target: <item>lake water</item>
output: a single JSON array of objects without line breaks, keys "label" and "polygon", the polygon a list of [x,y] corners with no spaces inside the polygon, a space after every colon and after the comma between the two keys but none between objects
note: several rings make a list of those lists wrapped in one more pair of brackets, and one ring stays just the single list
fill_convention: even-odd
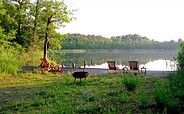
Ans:
[{"label": "lake water", "polygon": [[86,68],[99,68],[108,69],[107,61],[112,60],[116,61],[116,64],[121,68],[128,65],[128,61],[133,60],[135,60],[139,62],[140,67],[144,67],[143,66],[147,68],[147,70],[160,70],[164,71],[169,70],[176,70],[176,64],[173,57],[176,57],[178,50],[157,50],[151,49],[147,50],[143,49],[132,49],[120,50],[116,50],[112,49],[114,50],[86,50],[86,52],[84,53],[65,53],[65,55],[61,57],[65,60],[60,64],[64,64],[64,66],[68,67],[72,67],[72,63],[75,63],[75,66],[78,67],[83,67],[85,60],[86,66]]}]

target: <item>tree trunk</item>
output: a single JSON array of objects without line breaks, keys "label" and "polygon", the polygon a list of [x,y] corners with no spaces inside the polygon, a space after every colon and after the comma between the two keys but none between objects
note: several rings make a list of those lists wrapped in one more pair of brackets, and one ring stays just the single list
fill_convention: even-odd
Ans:
[{"label": "tree trunk", "polygon": [[[23,45],[23,43],[21,37],[21,30],[22,18],[22,14],[19,12],[20,13],[18,21],[18,28],[16,36],[16,42],[21,45]],[[22,1],[18,1],[19,5],[18,10],[20,11],[22,9],[22,5],[23,5]]]},{"label": "tree trunk", "polygon": [[44,59],[47,59],[47,55],[48,43],[49,42],[48,37],[48,33],[46,32],[44,45]]},{"label": "tree trunk", "polygon": [[49,17],[47,23],[47,24],[46,28],[47,26],[46,31],[45,39],[44,46],[44,59],[47,59],[47,52],[49,41],[48,36],[49,26],[51,22],[52,17],[57,13],[55,13]]},{"label": "tree trunk", "polygon": [[36,5],[35,17],[33,31],[33,35],[32,42],[34,46],[36,34],[37,23],[38,15],[38,9],[39,5],[38,7],[39,3],[39,0],[37,0]]}]

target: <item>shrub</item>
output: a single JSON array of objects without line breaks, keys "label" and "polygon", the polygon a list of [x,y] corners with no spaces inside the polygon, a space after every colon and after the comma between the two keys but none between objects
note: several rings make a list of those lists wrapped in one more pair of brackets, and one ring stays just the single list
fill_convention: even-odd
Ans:
[{"label": "shrub", "polygon": [[171,112],[174,110],[174,112],[178,111],[179,105],[179,99],[174,97],[175,96],[174,94],[176,93],[172,92],[172,91],[169,81],[170,80],[166,80],[159,82],[155,83],[153,91],[153,96],[156,101],[158,108],[159,106],[162,111],[165,109],[167,109],[167,113],[168,111]]},{"label": "shrub", "polygon": [[146,107],[148,103],[148,97],[147,92],[146,94],[143,90],[140,96],[140,105],[144,107]]},{"label": "shrub", "polygon": [[168,78],[170,83],[170,87],[173,94],[174,92],[174,97],[176,98],[180,98],[184,103],[184,71],[176,71],[178,72],[168,75],[167,79]]},{"label": "shrub", "polygon": [[184,70],[184,42],[181,42],[180,44],[180,48],[178,52],[178,54],[176,58],[176,60],[178,63],[178,67],[180,70]]},{"label": "shrub", "polygon": [[123,103],[127,102],[127,97],[129,96],[125,93],[120,93],[122,94],[118,95],[118,98],[119,102]]},{"label": "shrub", "polygon": [[171,92],[169,87],[169,83],[168,80],[163,80],[165,81],[157,82],[155,83],[153,91],[153,95],[155,100],[156,100],[157,104],[158,105],[162,107],[167,106],[168,103],[171,97]]},{"label": "shrub", "polygon": [[124,78],[122,82],[124,84],[128,91],[133,91],[136,87],[138,83],[138,79],[135,75],[134,77],[134,74],[124,74]]}]

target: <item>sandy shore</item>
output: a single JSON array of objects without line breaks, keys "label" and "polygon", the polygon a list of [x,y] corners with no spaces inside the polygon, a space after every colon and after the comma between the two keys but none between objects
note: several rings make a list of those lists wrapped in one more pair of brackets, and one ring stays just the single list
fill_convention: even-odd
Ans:
[{"label": "sandy shore", "polygon": [[[78,72],[83,72],[81,71],[89,72],[89,74],[100,74],[104,75],[109,73],[107,71],[108,69],[91,68],[84,68],[86,69],[80,68],[66,68],[64,67],[62,71],[62,73],[67,74],[65,73],[71,72],[69,73]],[[146,72],[146,76],[166,76],[170,73],[175,72],[173,71],[159,71],[147,70]],[[27,70],[31,71],[39,69],[37,68],[39,67],[31,66],[25,66],[21,67],[22,70],[26,70],[29,71]],[[120,73],[123,74],[123,70],[121,69],[120,68]],[[113,74],[113,71],[112,72]]]},{"label": "sandy shore", "polygon": [[[71,72],[69,73],[77,72],[86,71],[84,72],[89,72],[89,74],[102,74],[103,75],[108,74],[107,69],[103,69],[91,68],[84,68],[86,69],[80,68],[63,68],[63,73],[66,73]],[[173,71],[157,71],[147,70],[146,72],[146,76],[166,76],[170,73],[175,72]],[[123,74],[123,70],[120,69],[120,73]],[[114,73],[113,70],[112,73]]]}]

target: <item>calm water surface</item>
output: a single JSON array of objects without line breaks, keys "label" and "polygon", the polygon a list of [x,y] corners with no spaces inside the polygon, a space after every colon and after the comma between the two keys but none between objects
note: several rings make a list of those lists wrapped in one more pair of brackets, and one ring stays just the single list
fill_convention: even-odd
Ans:
[{"label": "calm water surface", "polygon": [[124,50],[86,50],[86,52],[84,53],[65,53],[65,55],[61,57],[63,57],[65,61],[61,63],[63,64],[67,67],[72,67],[72,63],[75,63],[75,66],[78,67],[83,67],[84,61],[86,62],[86,68],[101,68],[106,69],[108,68],[107,61],[112,60],[116,61],[116,64],[121,68],[128,65],[128,61],[131,60],[135,60],[139,61],[139,63],[140,67],[144,67],[143,66],[147,68],[147,70],[175,70],[176,68],[174,57],[176,57],[177,53],[178,50],[157,50],[151,49],[153,50],[133,49]]}]

